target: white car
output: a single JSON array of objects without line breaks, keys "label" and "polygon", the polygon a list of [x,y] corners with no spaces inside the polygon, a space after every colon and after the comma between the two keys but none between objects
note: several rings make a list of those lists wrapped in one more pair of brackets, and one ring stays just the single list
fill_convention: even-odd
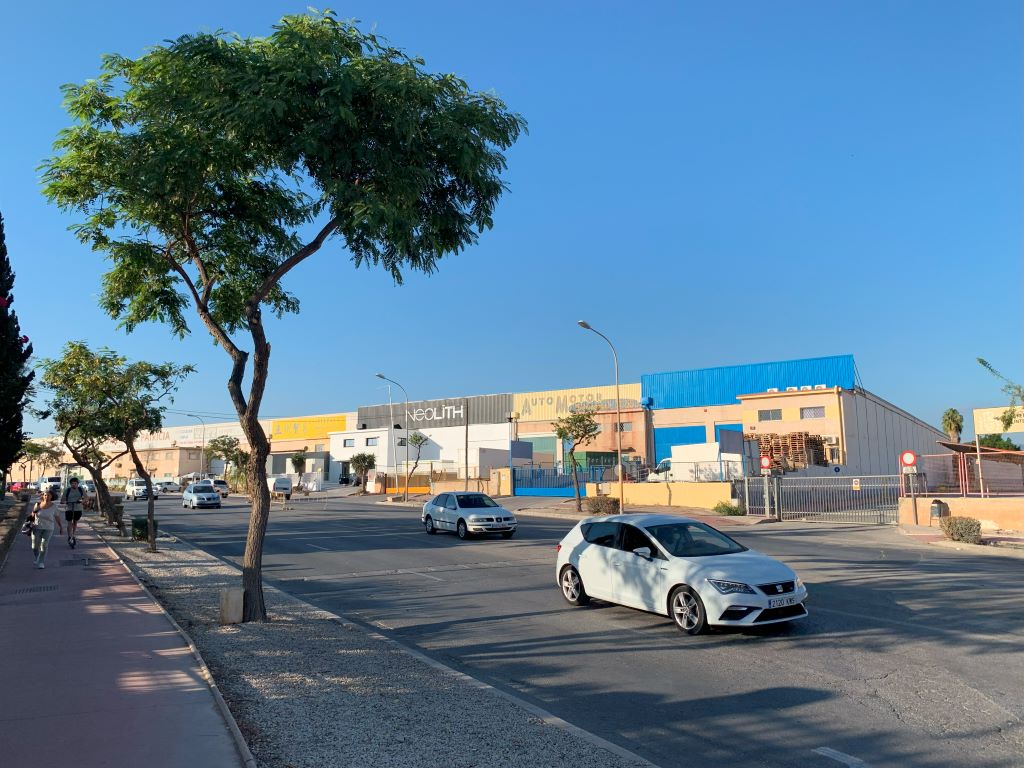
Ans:
[{"label": "white car", "polygon": [[517,521],[513,513],[500,506],[485,494],[472,492],[453,492],[441,494],[424,504],[421,519],[427,533],[433,534],[440,530],[454,531],[459,538],[464,540],[476,534],[500,533],[506,540],[513,536],[517,528]]},{"label": "white car", "polygon": [[657,514],[626,514],[585,519],[576,525],[557,546],[556,578],[564,598],[572,605],[582,605],[595,598],[670,617],[681,631],[696,636],[710,626],[761,626],[806,617],[807,589],[792,569],[780,562],[748,548],[702,522],[680,516]]},{"label": "white car", "polygon": [[154,488],[158,488],[161,493],[178,493],[181,489],[180,484],[172,480],[161,480],[153,483]]},{"label": "white car", "polygon": [[[125,488],[125,494],[127,499],[132,500],[147,499],[147,488],[145,480],[138,478],[132,478],[127,481]],[[154,500],[158,499],[160,494],[160,490],[157,483],[153,481],[153,496]]]},{"label": "white car", "polygon": [[196,483],[188,485],[182,495],[182,507],[194,509],[204,507],[221,508],[221,494],[209,483]]},{"label": "white car", "polygon": [[214,487],[220,494],[223,498],[227,498],[229,494],[229,488],[228,484],[225,480],[221,479],[215,479],[211,481]]}]

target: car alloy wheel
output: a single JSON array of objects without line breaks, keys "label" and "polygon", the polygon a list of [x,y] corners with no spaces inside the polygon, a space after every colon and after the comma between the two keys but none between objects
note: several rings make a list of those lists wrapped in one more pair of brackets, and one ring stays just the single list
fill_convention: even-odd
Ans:
[{"label": "car alloy wheel", "polygon": [[469,536],[468,528],[464,520],[459,519],[456,530],[458,538],[464,540],[468,538]]},{"label": "car alloy wheel", "polygon": [[562,593],[567,602],[575,606],[583,605],[589,602],[589,597],[586,592],[578,572],[572,565],[565,567],[562,572],[560,583]]},{"label": "car alloy wheel", "polygon": [[433,522],[432,517],[428,515],[424,520],[424,524],[425,530],[428,535],[432,535],[436,533],[436,529]]},{"label": "car alloy wheel", "polygon": [[669,603],[670,614],[678,629],[690,635],[700,635],[706,628],[706,613],[702,602],[697,594],[690,587],[682,586],[676,588],[671,595]]}]

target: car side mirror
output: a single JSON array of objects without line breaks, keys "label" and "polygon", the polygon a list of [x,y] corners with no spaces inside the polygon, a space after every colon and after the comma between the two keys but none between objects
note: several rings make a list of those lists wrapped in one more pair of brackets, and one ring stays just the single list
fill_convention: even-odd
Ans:
[{"label": "car side mirror", "polygon": [[651,559],[652,554],[650,548],[646,547],[642,547],[633,550],[633,553],[638,556],[642,557],[645,559]]}]

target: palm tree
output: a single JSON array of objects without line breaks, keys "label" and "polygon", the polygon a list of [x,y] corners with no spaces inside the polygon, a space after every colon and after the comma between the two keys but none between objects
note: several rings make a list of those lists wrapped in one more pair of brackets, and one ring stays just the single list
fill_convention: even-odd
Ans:
[{"label": "palm tree", "polygon": [[952,442],[959,443],[963,425],[963,417],[959,411],[954,408],[950,408],[945,411],[942,417],[942,428],[948,435]]},{"label": "palm tree", "polygon": [[351,469],[361,478],[362,494],[366,493],[367,478],[369,470],[375,468],[376,460],[375,454],[371,453],[359,453],[350,457],[349,461]]}]

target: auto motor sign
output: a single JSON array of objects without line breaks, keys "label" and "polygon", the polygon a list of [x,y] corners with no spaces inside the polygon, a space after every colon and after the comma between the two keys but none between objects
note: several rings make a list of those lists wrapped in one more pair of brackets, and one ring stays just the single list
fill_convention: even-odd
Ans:
[{"label": "auto motor sign", "polygon": [[380,428],[389,426],[392,412],[396,423],[410,429],[433,427],[463,426],[467,424],[491,424],[506,423],[512,407],[512,394],[507,394],[490,395],[422,401],[410,401],[405,414],[405,403],[400,400],[387,404],[359,407],[356,428]]}]

